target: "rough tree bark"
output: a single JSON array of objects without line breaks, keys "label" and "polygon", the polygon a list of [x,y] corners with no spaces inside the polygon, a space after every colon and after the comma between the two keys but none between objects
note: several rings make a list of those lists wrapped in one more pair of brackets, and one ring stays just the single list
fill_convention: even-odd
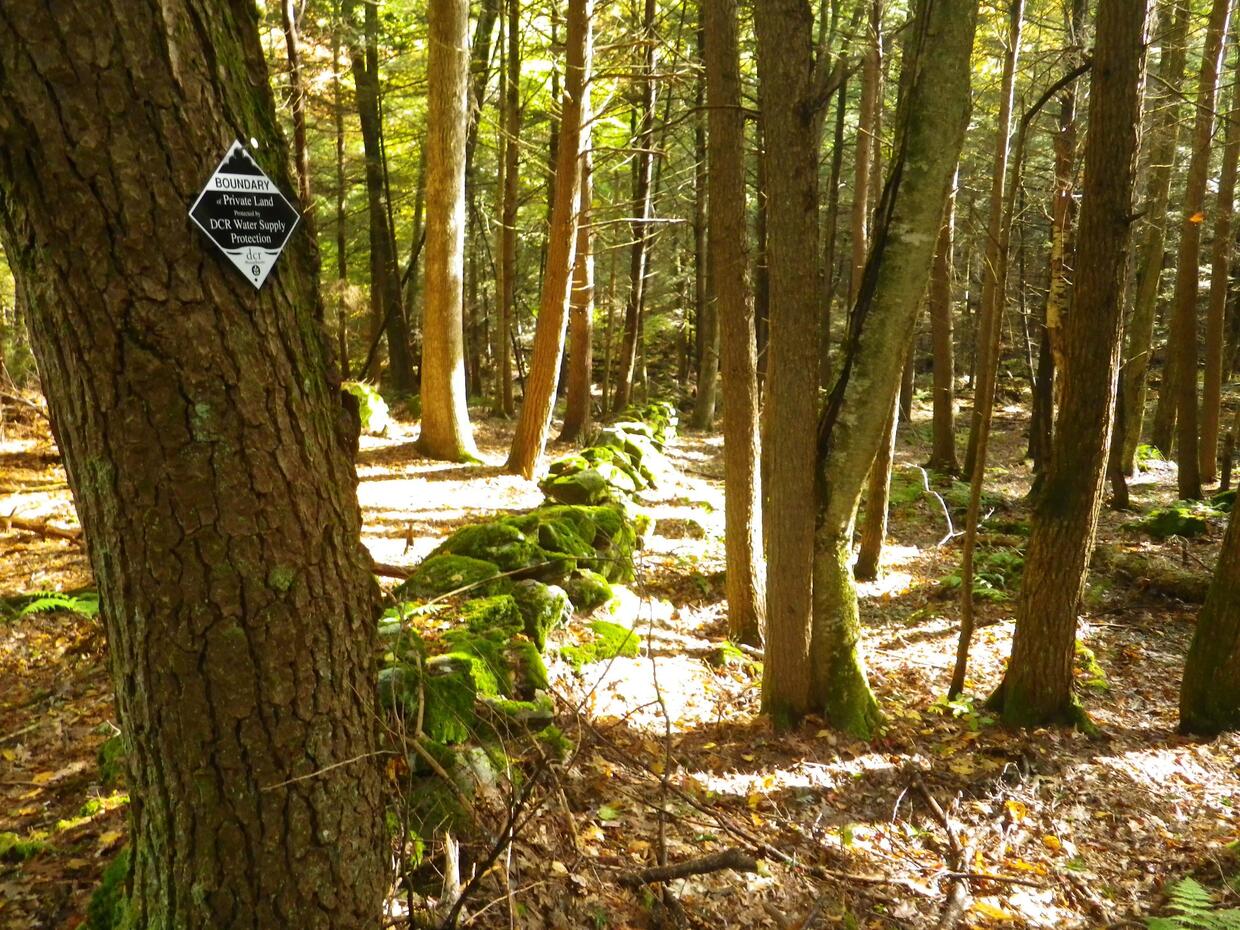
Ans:
[{"label": "rough tree bark", "polygon": [[754,313],[747,273],[744,128],[742,109],[736,0],[704,0],[705,50],[709,130],[708,144],[708,243],[716,317],[719,323],[723,398],[726,586],[729,635],[736,641],[756,645],[763,639],[766,608],[760,484],[757,361]]},{"label": "rough tree bark", "polygon": [[1167,356],[1175,356],[1174,370],[1167,386],[1168,398],[1174,398],[1177,481],[1179,496],[1184,499],[1198,499],[1202,495],[1198,453],[1199,448],[1197,374],[1198,369],[1197,328],[1201,228],[1204,223],[1204,204],[1210,164],[1210,144],[1215,123],[1215,107],[1220,67],[1226,42],[1226,28],[1231,8],[1231,0],[1214,0],[1210,11],[1197,96],[1193,143],[1185,190]]},{"label": "rough tree bark", "polygon": [[259,41],[255,6],[206,0],[124,4],[124,16],[101,16],[97,2],[12,0],[0,9],[0,238],[30,304],[31,333],[101,599],[129,775],[132,871],[126,926],[198,929],[250,926],[363,930],[378,922],[386,872],[374,678],[376,593],[362,545],[351,445],[317,315],[317,268],[304,229],[295,232],[266,286],[258,292],[194,230],[185,213],[240,128],[260,141],[255,154],[279,187],[294,189]]},{"label": "rough tree bark", "polygon": [[469,61],[468,0],[430,0],[428,10],[429,35],[427,136],[425,150],[427,169],[426,215],[427,224],[421,396],[422,414],[418,448],[423,454],[439,460],[458,461],[477,459],[468,418],[463,345],[463,299],[465,208],[464,190],[465,148],[468,125]]},{"label": "rough tree bark", "polygon": [[1065,322],[1061,407],[1042,491],[1036,498],[1011,658],[1004,678],[991,700],[1009,724],[1021,726],[1082,719],[1072,694],[1072,670],[1077,614],[1097,525],[1112,423],[1122,334],[1126,266],[1140,109],[1146,6],[1125,0],[1099,0],[1076,268],[1074,275],[1074,309]]},{"label": "rough tree bark", "polygon": [[581,163],[582,116],[589,110],[583,99],[588,92],[591,51],[592,0],[568,0],[565,75],[556,168],[556,191],[548,237],[548,252],[532,356],[525,393],[506,467],[510,472],[532,478],[548,436],[563,348],[573,281],[573,269],[576,249]]},{"label": "rough tree bark", "polygon": [[763,681],[763,705],[781,727],[811,712],[810,622],[812,609],[813,510],[815,446],[812,427],[817,411],[817,339],[821,291],[818,279],[818,159],[812,98],[814,85],[813,14],[807,0],[769,0],[755,7],[765,189],[765,254],[769,287],[769,334],[763,450],[766,502],[768,625]]},{"label": "rough tree bark", "polygon": [[1150,121],[1150,169],[1142,210],[1147,223],[1137,259],[1138,275],[1133,312],[1127,328],[1127,344],[1123,374],[1124,403],[1123,462],[1125,474],[1133,474],[1136,468],[1136,451],[1142,435],[1147,397],[1147,378],[1153,341],[1155,313],[1163,270],[1170,189],[1178,141],[1182,99],[1181,88],[1185,69],[1189,8],[1188,0],[1162,0],[1159,6],[1159,28],[1162,33],[1158,78],[1153,84],[1151,107],[1155,110]]}]

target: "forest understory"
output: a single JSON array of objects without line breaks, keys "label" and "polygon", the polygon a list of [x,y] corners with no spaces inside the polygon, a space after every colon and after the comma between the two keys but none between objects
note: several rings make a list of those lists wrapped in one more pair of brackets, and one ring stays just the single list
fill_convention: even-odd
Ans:
[{"label": "forest understory", "polygon": [[[1205,509],[1202,535],[1156,540],[1136,526],[1144,514],[1175,499],[1175,466],[1149,459],[1131,485],[1134,512],[1104,510],[1078,634],[1077,688],[1097,734],[1065,729],[1009,730],[996,725],[983,706],[1009,652],[1028,518],[1029,471],[1019,408],[998,409],[979,550],[979,621],[965,697],[945,701],[957,631],[960,536],[968,486],[921,470],[929,443],[929,410],[919,397],[911,423],[900,430],[889,536],[878,581],[860,585],[866,659],[886,720],[880,736],[869,743],[845,739],[813,719],[783,735],[759,714],[761,673],[753,654],[724,648],[722,444],[718,434],[684,433],[666,449],[670,466],[640,501],[656,521],[631,583],[608,618],[640,636],[639,654],[571,667],[559,651],[583,638],[583,618],[554,633],[547,658],[559,726],[574,748],[550,769],[511,845],[475,888],[461,914],[462,925],[481,927],[700,927],[1135,927],[1165,909],[1167,887],[1188,876],[1213,890],[1220,907],[1238,903],[1240,734],[1205,742],[1176,735],[1179,680],[1198,607],[1225,528],[1226,515]],[[46,423],[28,407],[8,407],[0,451],[0,789],[0,928],[74,928],[84,921],[91,892],[125,838],[127,797],[97,753],[116,729],[102,628],[87,602],[18,616],[14,605],[33,592],[89,590],[91,579],[65,478]],[[416,425],[395,420],[384,437],[364,437],[358,458],[364,541],[379,564],[412,565],[461,524],[538,505],[536,486],[502,471],[510,423],[478,420],[479,465],[445,465],[416,455]],[[672,866],[719,852],[730,866],[666,882],[631,886],[636,872],[664,862]],[[430,842],[421,872],[434,874],[444,853]],[[401,925],[399,900],[387,912]]]}]

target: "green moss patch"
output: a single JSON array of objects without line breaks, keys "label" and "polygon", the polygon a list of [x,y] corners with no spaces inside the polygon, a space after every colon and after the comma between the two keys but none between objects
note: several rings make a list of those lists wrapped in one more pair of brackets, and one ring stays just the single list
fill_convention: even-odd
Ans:
[{"label": "green moss patch", "polygon": [[0,832],[0,862],[7,863],[20,863],[29,860],[47,848],[48,844],[44,835],[36,833],[24,837],[16,833],[10,832]]},{"label": "green moss patch", "polygon": [[1156,539],[1162,540],[1174,536],[1190,538],[1202,535],[1207,531],[1209,525],[1208,518],[1216,513],[1214,509],[1200,502],[1180,500],[1164,508],[1156,508],[1144,517],[1134,522],[1132,526]]},{"label": "green moss patch", "polygon": [[495,563],[475,558],[447,553],[433,554],[421,563],[410,577],[396,589],[396,594],[401,597],[411,596],[421,598],[435,597],[464,589],[476,589],[486,591],[485,583],[499,575],[500,571]]},{"label": "green moss patch", "polygon": [[560,651],[563,656],[576,671],[580,673],[586,664],[607,661],[617,657],[636,657],[641,649],[638,632],[622,625],[603,620],[593,620],[589,626],[592,634],[590,638],[575,646],[566,646]]}]

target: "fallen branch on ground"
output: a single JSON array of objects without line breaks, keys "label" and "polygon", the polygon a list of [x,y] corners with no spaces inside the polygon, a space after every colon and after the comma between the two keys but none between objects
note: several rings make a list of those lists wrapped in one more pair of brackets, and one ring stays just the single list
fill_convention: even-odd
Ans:
[{"label": "fallen branch on ground", "polygon": [[624,887],[635,888],[652,883],[673,880],[699,874],[704,874],[725,869],[750,872],[757,872],[757,861],[755,857],[736,848],[730,848],[720,852],[689,860],[676,864],[648,868],[640,871],[623,874],[616,880]]},{"label": "fallen branch on ground", "polygon": [[16,529],[47,537],[59,538],[74,541],[81,541],[82,532],[80,528],[61,527],[44,520],[33,520],[12,515],[0,518],[6,531]]}]

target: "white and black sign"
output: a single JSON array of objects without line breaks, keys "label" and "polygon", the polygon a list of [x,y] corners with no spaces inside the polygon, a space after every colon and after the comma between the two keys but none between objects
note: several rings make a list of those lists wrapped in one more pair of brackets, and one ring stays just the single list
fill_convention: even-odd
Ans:
[{"label": "white and black sign", "polygon": [[299,214],[257,164],[242,144],[235,141],[190,210],[190,217],[224,254],[257,288],[261,287],[299,220]]}]

